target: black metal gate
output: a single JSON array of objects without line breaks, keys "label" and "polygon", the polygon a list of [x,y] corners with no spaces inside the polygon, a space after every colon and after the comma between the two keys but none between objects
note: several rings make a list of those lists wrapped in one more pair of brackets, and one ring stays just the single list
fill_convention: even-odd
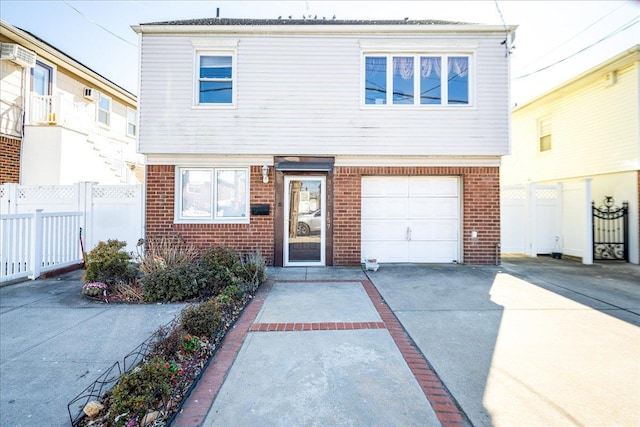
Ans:
[{"label": "black metal gate", "polygon": [[616,206],[613,197],[605,196],[604,203],[601,207],[596,207],[595,202],[592,202],[593,222],[593,260],[620,260],[629,261],[628,234],[628,202],[623,202],[622,207]]}]

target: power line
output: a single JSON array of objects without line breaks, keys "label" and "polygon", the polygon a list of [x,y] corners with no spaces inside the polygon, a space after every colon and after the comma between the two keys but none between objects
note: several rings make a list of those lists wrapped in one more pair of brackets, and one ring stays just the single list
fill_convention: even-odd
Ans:
[{"label": "power line", "polygon": [[552,53],[558,50],[558,49],[585,32],[596,24],[626,5],[626,3],[621,3],[620,5],[605,15],[599,18],[595,21],[577,33],[554,48],[548,52],[532,61],[523,66],[522,68],[525,68],[534,63],[546,57]]},{"label": "power line", "polygon": [[541,68],[535,71],[522,75],[513,78],[513,80],[524,78],[533,75],[550,68],[567,60],[593,47],[598,44],[623,31],[635,25],[640,22],[640,18],[637,17],[612,32],[601,39],[591,44],[568,56],[551,64]]},{"label": "power line", "polygon": [[70,4],[65,0],[63,0],[64,5],[65,4],[92,23],[108,33],[114,36],[128,44],[137,48],[137,44],[132,43],[129,41],[114,33],[97,22],[91,18],[82,13],[82,12]]}]

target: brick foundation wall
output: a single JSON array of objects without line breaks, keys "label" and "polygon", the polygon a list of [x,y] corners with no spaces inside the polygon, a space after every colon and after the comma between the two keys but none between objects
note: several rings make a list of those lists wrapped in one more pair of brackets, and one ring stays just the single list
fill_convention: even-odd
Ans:
[{"label": "brick foundation wall", "polygon": [[[360,249],[361,223],[361,179],[363,175],[460,176],[462,180],[462,232],[463,260],[465,264],[492,265],[500,263],[500,251],[495,247],[500,241],[500,207],[499,168],[495,167],[336,167],[334,171],[333,265],[359,265],[361,261]],[[272,208],[269,216],[251,216],[251,224],[174,224],[174,200],[175,166],[151,166],[147,167],[146,186],[146,238],[176,235],[200,247],[207,247],[211,245],[224,245],[231,246],[243,252],[261,251],[269,265],[274,265],[274,190],[272,182],[268,184],[262,183],[261,166],[251,166],[251,203],[268,203]],[[474,229],[479,234],[476,239],[471,239],[471,233]]]},{"label": "brick foundation wall", "polygon": [[269,216],[251,216],[251,224],[174,224],[175,180],[175,167],[163,165],[147,165],[146,170],[146,238],[153,238],[168,236],[179,236],[188,242],[202,248],[219,245],[230,246],[244,253],[254,252],[259,250],[265,258],[268,265],[273,265],[274,239],[274,193],[272,183],[266,184],[262,182],[261,166],[252,166],[250,172],[251,204],[258,203],[268,203],[271,207]]},{"label": "brick foundation wall", "polygon": [[17,139],[4,136],[0,136],[0,184],[9,183],[19,183],[20,175],[20,163],[21,143],[21,139]]},{"label": "brick foundation wall", "polygon": [[[495,248],[500,241],[500,203],[499,168],[495,167],[336,167],[334,178],[334,265],[353,265],[361,263],[360,247],[361,225],[361,179],[363,175],[408,175],[412,176],[429,175],[434,176],[441,175],[462,177],[462,206],[463,260],[465,264],[486,265],[500,264],[500,251]],[[479,238],[471,239],[471,233],[476,230]]]}]

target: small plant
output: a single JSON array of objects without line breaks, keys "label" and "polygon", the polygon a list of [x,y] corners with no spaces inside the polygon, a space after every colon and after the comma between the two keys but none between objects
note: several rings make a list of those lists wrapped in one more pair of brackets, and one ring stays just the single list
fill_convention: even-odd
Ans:
[{"label": "small plant", "polygon": [[126,282],[134,277],[136,273],[130,262],[132,256],[123,250],[126,246],[126,242],[115,240],[109,240],[106,242],[100,241],[93,250],[87,254],[86,263],[85,282],[101,282],[110,285],[120,282]]},{"label": "small plant", "polygon": [[244,293],[238,286],[234,285],[228,285],[222,290],[221,295],[224,296],[228,297],[229,299],[238,300],[242,299]]},{"label": "small plant", "polygon": [[185,334],[182,326],[179,322],[174,326],[161,326],[153,333],[153,342],[150,353],[163,359],[167,360],[171,360],[176,358],[182,342],[182,338]]},{"label": "small plant", "polygon": [[177,384],[178,380],[183,374],[183,372],[179,364],[174,363],[176,362],[170,361],[172,362],[167,362],[165,363],[165,367],[169,371],[170,381],[173,385]]},{"label": "small plant", "polygon": [[212,298],[199,304],[190,306],[184,309],[180,318],[181,322],[186,333],[197,336],[208,338],[212,337],[219,327],[221,323],[222,315],[222,310],[215,298]]},{"label": "small plant", "polygon": [[108,287],[105,283],[99,282],[92,282],[88,283],[85,283],[82,288],[82,293],[88,296],[95,297],[106,296]]},{"label": "small plant", "polygon": [[201,342],[198,337],[194,336],[189,333],[182,338],[182,342],[180,346],[181,351],[186,354],[192,354],[198,351],[201,346]]},{"label": "small plant", "polygon": [[171,269],[184,267],[192,264],[198,255],[198,251],[196,247],[190,244],[186,243],[178,237],[162,237],[158,239],[150,239],[145,242],[145,250],[140,265],[140,270],[145,274],[153,273],[159,270]]},{"label": "small plant", "polygon": [[112,390],[110,416],[110,425],[122,426],[142,414],[146,413],[148,409],[153,409],[168,398],[170,391],[171,376],[164,360],[156,357],[138,366],[128,373],[122,376]]}]

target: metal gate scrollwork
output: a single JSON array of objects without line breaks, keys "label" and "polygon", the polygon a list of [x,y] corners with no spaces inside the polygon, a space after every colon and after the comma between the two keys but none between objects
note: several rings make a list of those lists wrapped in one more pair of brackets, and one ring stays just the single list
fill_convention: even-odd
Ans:
[{"label": "metal gate scrollwork", "polygon": [[593,260],[620,260],[629,261],[628,238],[628,202],[623,202],[621,207],[615,205],[614,198],[606,195],[602,206],[596,207],[595,202],[592,202],[593,224]]}]

